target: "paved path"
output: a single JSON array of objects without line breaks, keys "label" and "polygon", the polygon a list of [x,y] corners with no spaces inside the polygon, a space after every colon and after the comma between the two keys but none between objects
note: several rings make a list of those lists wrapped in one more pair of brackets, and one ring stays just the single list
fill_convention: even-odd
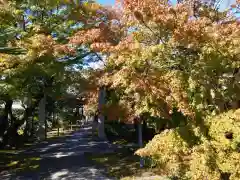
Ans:
[{"label": "paved path", "polygon": [[105,173],[105,169],[102,167],[98,167],[85,156],[84,153],[90,152],[91,153],[105,153],[109,151],[112,152],[114,148],[107,142],[93,140],[91,137],[91,124],[86,124],[81,130],[70,135],[64,138],[59,138],[53,141],[48,142],[44,144],[42,143],[22,153],[26,155],[37,155],[41,157],[39,169],[35,171],[31,171],[18,173],[8,172],[2,172],[0,175],[0,180],[65,180],[111,180],[115,179],[106,177]]}]

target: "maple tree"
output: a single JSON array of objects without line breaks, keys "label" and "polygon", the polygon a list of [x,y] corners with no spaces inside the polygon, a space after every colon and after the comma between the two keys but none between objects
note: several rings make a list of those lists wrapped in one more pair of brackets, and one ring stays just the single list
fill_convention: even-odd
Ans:
[{"label": "maple tree", "polygon": [[[220,11],[215,0],[205,4],[201,1],[179,1],[175,4],[171,4],[169,0],[126,0],[118,1],[116,8],[104,7],[92,1],[68,1],[64,0],[56,1],[52,0],[36,1],[25,0],[21,1],[1,1],[0,14],[1,25],[0,29],[3,34],[10,31],[1,44],[7,51],[1,51],[0,57],[1,85],[1,98],[5,103],[5,115],[11,115],[11,104],[13,99],[20,99],[30,95],[31,102],[25,110],[24,123],[35,112],[39,103],[47,93],[54,101],[57,97],[65,95],[69,87],[77,90],[77,95],[87,97],[85,108],[90,114],[98,109],[98,92],[100,87],[107,87],[107,103],[100,109],[109,120],[117,120],[130,121],[147,114],[152,117],[159,117],[170,120],[174,119],[175,108],[188,122],[182,122],[158,135],[144,148],[136,152],[142,156],[150,156],[160,164],[165,166],[166,172],[170,175],[174,174],[194,179],[204,179],[204,169],[211,179],[216,179],[224,173],[230,173],[232,179],[237,179],[239,172],[229,168],[236,162],[239,132],[234,128],[239,126],[238,121],[234,122],[228,120],[239,115],[239,110],[223,113],[228,110],[239,108],[240,87],[239,83],[240,79],[239,42],[240,33],[239,22],[235,15],[239,10],[240,6],[238,1],[228,9]],[[84,71],[83,66],[85,61],[104,61],[104,67],[99,70],[89,69]],[[212,170],[208,163],[201,165],[201,157],[207,161],[215,154],[214,150],[218,151],[217,164]],[[224,127],[234,134],[233,142],[226,141],[221,135]],[[224,155],[223,148],[227,143],[229,152],[229,159],[220,160]],[[24,54],[13,54],[16,47],[26,50]],[[182,169],[182,164],[188,168]]]},{"label": "maple tree", "polygon": [[228,108],[230,103],[237,105],[239,94],[239,89],[238,80],[239,76],[238,47],[238,39],[234,37],[239,36],[239,24],[234,16],[227,10],[221,12],[203,4],[198,4],[199,9],[196,13],[190,4],[186,1],[173,6],[167,1],[122,1],[123,10],[121,19],[114,17],[114,21],[100,23],[98,27],[78,32],[71,38],[70,42],[76,45],[91,44],[90,48],[95,51],[108,55],[106,66],[106,72],[101,80],[103,84],[110,85],[114,88],[123,88],[126,93],[120,97],[126,100],[124,106],[129,103],[129,108],[134,105],[134,111],[136,115],[145,112],[151,112],[152,115],[170,117],[172,108],[176,106],[183,114],[193,117],[199,112],[204,114],[221,112]]},{"label": "maple tree", "polygon": [[[94,21],[97,17],[93,18],[92,14],[97,11],[94,3],[86,1],[79,2],[71,1],[55,1],[51,0],[39,1],[2,1],[0,9],[1,31],[8,35],[2,40],[1,45],[4,48],[0,55],[1,87],[1,101],[4,101],[6,110],[5,115],[6,123],[8,115],[13,113],[11,108],[13,100],[18,99],[22,100],[27,97],[29,103],[22,101],[25,105],[25,113],[23,118],[17,119],[10,125],[22,130],[27,126],[28,120],[38,108],[39,103],[47,92],[49,99],[57,100],[57,96],[62,96],[66,93],[69,86],[73,86],[77,80],[83,85],[86,79],[80,75],[84,64],[84,58],[92,53],[82,48],[75,49],[67,44],[69,36],[77,30],[91,27],[91,21]],[[17,52],[19,49],[24,50],[24,54]],[[11,104],[7,105],[8,99]],[[78,73],[78,78],[75,77]],[[12,129],[9,126],[8,130]]]},{"label": "maple tree", "polygon": [[[165,166],[166,173],[192,179],[205,179],[204,174],[213,179],[218,179],[226,174],[232,179],[239,179],[239,172],[231,168],[238,156],[235,147],[230,150],[231,158],[222,160],[223,155],[218,157],[214,168],[206,163],[201,165],[200,157],[206,158],[206,162],[210,162],[216,151],[223,154],[223,135],[220,126],[235,132],[234,138],[235,144],[239,143],[239,133],[233,130],[235,126],[227,119],[238,116],[238,111],[231,111],[224,115],[227,110],[239,108],[240,87],[239,83],[240,73],[239,48],[240,24],[236,16],[239,8],[239,0],[232,7],[219,11],[216,0],[206,4],[201,1],[181,1],[173,6],[169,1],[147,0],[124,0],[118,2],[121,8],[114,11],[118,16],[107,22],[103,22],[95,27],[75,33],[71,39],[70,44],[87,47],[93,51],[98,52],[106,56],[105,67],[95,78],[99,86],[106,85],[109,90],[113,90],[105,107],[106,116],[113,120],[119,119],[127,121],[131,120],[135,117],[147,113],[152,116],[163,117],[168,120],[173,118],[173,109],[175,108],[185,116],[189,121],[168,131],[167,130],[157,136],[144,148],[136,153],[142,156],[149,156],[156,160],[159,164]],[[211,138],[215,139],[218,135],[222,138],[218,145],[211,141]],[[186,138],[189,134],[190,145],[181,133],[185,131]],[[97,89],[92,101],[96,103]],[[221,119],[218,125],[214,124],[216,119]],[[223,114],[216,117],[206,118],[218,114]],[[195,167],[191,166],[195,160],[197,161]],[[239,126],[239,121],[235,118],[235,122]],[[214,127],[218,130],[213,132]]]}]

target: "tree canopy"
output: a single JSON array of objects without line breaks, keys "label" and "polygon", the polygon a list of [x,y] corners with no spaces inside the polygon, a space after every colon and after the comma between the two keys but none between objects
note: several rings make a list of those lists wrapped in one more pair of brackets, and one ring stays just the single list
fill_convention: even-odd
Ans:
[{"label": "tree canopy", "polygon": [[[19,122],[17,128],[21,127],[36,112],[43,97],[47,96],[48,104],[59,102],[60,97],[67,97],[69,93],[77,97],[86,97],[85,110],[90,113],[98,109],[98,89],[104,87],[107,93],[106,103],[100,110],[110,120],[132,121],[137,118],[147,120],[153,117],[169,120],[177,120],[178,123],[154,138],[146,147],[137,153],[143,156],[150,156],[161,165],[165,165],[168,174],[175,174],[193,179],[204,179],[204,168],[211,179],[217,179],[224,173],[230,173],[232,179],[239,179],[239,172],[229,167],[240,165],[234,159],[238,158],[239,132],[234,128],[240,126],[237,117],[239,113],[240,101],[240,42],[239,1],[225,9],[220,9],[221,1],[211,1],[207,2],[199,0],[193,1],[185,0],[174,3],[167,0],[125,0],[117,1],[115,7],[104,7],[93,1],[53,0],[32,1],[28,0],[19,1],[15,0],[1,1],[0,12],[0,77],[0,100],[4,102],[5,107],[4,111],[6,127],[1,135],[8,129],[8,116],[12,114],[12,101],[18,99],[22,100],[26,106],[23,118],[19,118],[14,122]],[[86,68],[89,62],[101,61],[105,66],[97,69]],[[221,135],[225,129],[234,135],[233,141]],[[229,153],[229,159],[221,159],[226,155],[225,148],[226,142]],[[211,161],[215,155],[217,156],[214,167],[210,167]],[[204,165],[200,164],[202,155],[207,161]],[[177,117],[175,113],[180,113],[184,118]],[[185,136],[191,138],[189,143]],[[168,148],[176,145],[175,149]],[[197,165],[193,167],[195,160]]]},{"label": "tree canopy", "polygon": [[216,114],[224,111],[232,106],[237,106],[239,99],[239,54],[238,49],[239,23],[234,12],[237,12],[238,4],[232,5],[232,8],[223,11],[219,11],[214,3],[206,4],[202,4],[201,1],[196,1],[194,5],[188,1],[184,1],[173,6],[167,1],[154,1],[120,1],[121,8],[116,10],[112,20],[107,22],[103,22],[97,27],[79,31],[71,37],[70,43],[76,45],[90,45],[90,49],[96,52],[100,52],[107,56],[106,61],[106,66],[98,83],[109,86],[121,92],[119,103],[124,107],[128,107],[129,114],[138,115],[145,112],[149,112],[153,115],[166,117],[170,117],[173,107],[177,107],[181,112],[190,117],[193,118],[200,113],[204,116],[212,113]]}]

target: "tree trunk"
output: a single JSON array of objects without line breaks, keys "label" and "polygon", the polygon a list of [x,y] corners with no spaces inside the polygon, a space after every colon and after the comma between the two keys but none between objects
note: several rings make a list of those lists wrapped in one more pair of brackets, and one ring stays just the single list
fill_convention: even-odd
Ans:
[{"label": "tree trunk", "polygon": [[39,105],[39,113],[38,111],[39,115],[38,114],[39,119],[38,117],[39,123],[38,136],[40,139],[41,140],[42,140],[46,138],[45,130],[46,126],[45,128],[46,122],[45,124],[46,115],[45,111],[46,99],[46,95],[44,95],[44,97],[40,100]]},{"label": "tree trunk", "polygon": [[33,113],[31,120],[31,137],[34,137],[34,115]]},{"label": "tree trunk", "polygon": [[[46,112],[45,113],[44,123],[45,127],[44,125],[45,129],[44,128],[45,132],[44,130],[45,135],[45,139],[47,139],[47,129],[48,127],[47,123]],[[44,108],[45,110],[46,111],[46,107]]]},{"label": "tree trunk", "polygon": [[142,124],[140,123],[138,123],[138,143],[140,148],[144,147],[143,146],[142,132]]},{"label": "tree trunk", "polygon": [[99,110],[98,121],[98,137],[103,140],[107,139],[106,138],[104,124],[104,120],[103,107],[105,104],[106,92],[104,87],[101,87],[99,91],[98,104],[99,108],[98,106]]},{"label": "tree trunk", "polygon": [[[13,101],[11,99],[7,99],[9,100],[6,100],[6,102],[4,110],[4,114],[1,126],[1,140],[4,146],[5,145],[9,143],[9,139],[11,136],[11,127],[9,130],[9,123],[12,127],[13,125],[13,120],[12,111],[12,107]],[[9,131],[10,129],[10,133]]]},{"label": "tree trunk", "polygon": [[100,114],[98,120],[98,136],[100,139],[105,140],[106,138],[104,124],[104,116]]},{"label": "tree trunk", "polygon": [[4,115],[7,120],[8,120],[8,124],[12,125],[13,123],[13,119],[12,108],[13,100],[9,99],[8,101],[7,99],[4,110]]},{"label": "tree trunk", "polygon": [[[141,119],[138,123],[138,142],[139,148],[142,148],[143,146],[142,129],[142,124]],[[141,156],[140,158],[140,167],[142,168],[144,165],[144,160]]]},{"label": "tree trunk", "polygon": [[26,126],[24,130],[24,135],[27,139],[31,134],[32,128],[32,112],[33,114],[32,109],[31,106],[32,108],[32,102],[31,95],[28,95],[30,96],[24,98],[24,102],[29,110],[30,108],[31,110],[30,109],[29,114],[26,118]]},{"label": "tree trunk", "polygon": [[84,108],[85,107],[81,106],[81,112],[82,118],[84,115]]}]

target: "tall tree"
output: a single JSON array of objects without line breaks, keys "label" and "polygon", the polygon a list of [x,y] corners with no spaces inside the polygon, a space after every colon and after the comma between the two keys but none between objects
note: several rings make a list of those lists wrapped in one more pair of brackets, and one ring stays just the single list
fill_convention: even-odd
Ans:
[{"label": "tall tree", "polygon": [[[107,32],[114,34],[108,37],[114,38],[115,33],[113,33],[111,23],[96,29],[89,30],[84,34],[79,33],[75,34],[73,43],[80,44],[85,42],[92,43],[91,47],[96,51],[108,54],[104,78],[100,79],[103,84],[108,84],[115,88],[123,88],[125,93],[119,102],[125,107],[129,106],[129,113],[135,113],[138,115],[145,112],[149,112],[153,115],[171,117],[171,111],[175,106],[186,115],[193,118],[198,113],[206,114],[223,112],[226,108],[230,108],[229,104],[233,104],[239,101],[238,97],[239,87],[236,80],[239,75],[238,71],[239,65],[231,62],[238,62],[237,39],[235,38],[239,33],[238,29],[239,25],[235,17],[230,14],[226,11],[220,12],[203,5],[194,16],[190,6],[186,3],[178,4],[175,8],[166,1],[129,1],[125,0],[122,5],[124,10],[123,18],[119,22],[123,23],[118,25],[118,32],[121,32],[120,40],[113,44],[110,39],[104,39],[100,32]],[[92,34],[91,39],[86,39]]]},{"label": "tall tree", "polygon": [[[0,62],[1,78],[1,88],[5,89],[4,93],[10,95],[11,100],[26,97],[30,92],[32,96],[31,104],[25,110],[25,115],[20,121],[20,128],[24,128],[28,118],[32,113],[38,109],[38,104],[44,100],[46,91],[50,96],[57,96],[53,93],[59,90],[54,85],[58,85],[63,76],[68,76],[70,72],[75,72],[82,69],[84,58],[92,53],[88,51],[83,47],[77,48],[67,45],[68,37],[77,30],[91,27],[93,22],[97,19],[92,17],[93,13],[97,14],[97,10],[94,3],[86,1],[77,2],[73,1],[55,1],[51,0],[37,1],[17,1],[13,0],[2,2],[0,18],[2,31],[7,33],[9,28],[12,32],[8,34],[8,38],[4,39],[3,44],[8,47],[4,49],[5,54],[0,54],[1,58]],[[10,55],[9,53],[13,54],[15,46],[16,47],[26,50],[26,54],[20,54]],[[51,78],[54,77],[52,82],[48,83]],[[16,93],[9,93],[10,90]],[[44,108],[43,104],[41,107]]]}]

